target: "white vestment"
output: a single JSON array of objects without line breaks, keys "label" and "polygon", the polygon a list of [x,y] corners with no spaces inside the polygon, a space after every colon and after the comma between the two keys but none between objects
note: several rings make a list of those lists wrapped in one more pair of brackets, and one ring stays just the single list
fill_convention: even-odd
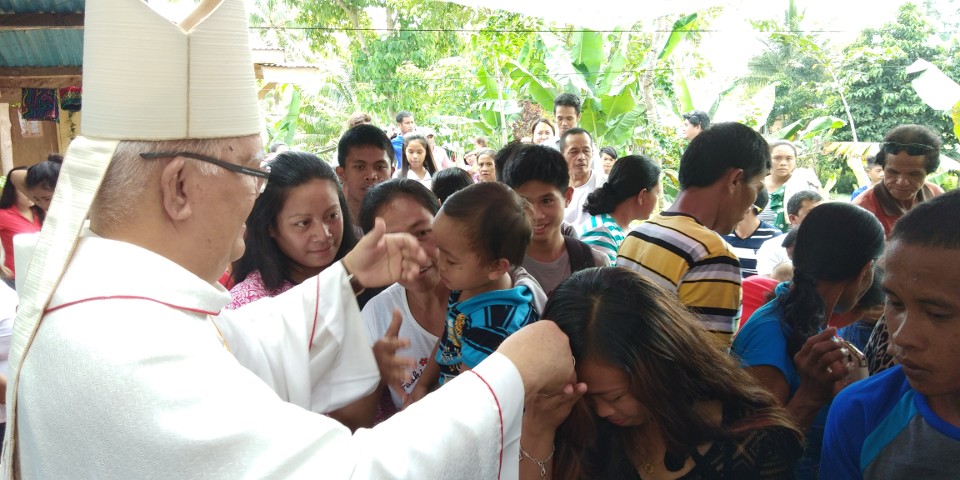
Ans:
[{"label": "white vestment", "polygon": [[[195,478],[200,479],[270,479],[517,478],[523,386],[516,368],[503,355],[497,355],[375,428],[354,433],[332,419],[305,410],[330,411],[371,391],[379,379],[347,277],[338,262],[287,293],[214,317],[231,298],[221,286],[213,286],[165,258],[130,244],[87,236],[81,240],[24,361],[18,400],[20,468],[24,479],[94,478],[101,479]],[[218,328],[232,353],[222,344]]]}]

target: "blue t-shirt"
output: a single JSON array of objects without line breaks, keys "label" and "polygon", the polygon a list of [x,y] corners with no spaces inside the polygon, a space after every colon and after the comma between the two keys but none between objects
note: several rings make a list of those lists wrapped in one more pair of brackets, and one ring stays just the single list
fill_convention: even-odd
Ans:
[{"label": "blue t-shirt", "polygon": [[[787,336],[790,330],[784,323],[784,312],[781,304],[782,298],[790,289],[790,283],[780,283],[775,290],[776,297],[753,313],[734,338],[731,351],[740,360],[743,367],[771,366],[779,370],[784,376],[789,387],[791,399],[800,386],[800,378],[793,361],[787,350]],[[805,449],[797,468],[797,478],[815,478],[818,466],[824,428],[829,404],[822,408],[805,434]]]},{"label": "blue t-shirt", "polygon": [[960,478],[960,428],[943,420],[930,408],[925,397],[911,388],[901,366],[896,366],[846,388],[835,398],[827,422],[822,457],[820,476],[823,480],[878,479],[940,480]]},{"label": "blue t-shirt", "polygon": [[528,286],[520,285],[509,289],[486,292],[459,303],[460,291],[451,292],[448,304],[445,333],[441,336],[435,359],[440,367],[440,385],[457,376],[461,370],[461,365],[472,369],[494,352],[508,336],[528,324],[538,320],[538,314],[533,302],[533,294]]},{"label": "blue t-shirt", "polygon": [[402,168],[402,161],[403,139],[403,135],[399,134],[390,140],[395,152],[396,162],[395,170],[398,171]]},{"label": "blue t-shirt", "polygon": [[865,185],[867,186],[862,186],[853,191],[850,198],[851,201],[858,197],[858,196],[864,192],[869,188],[870,188],[870,185]]}]

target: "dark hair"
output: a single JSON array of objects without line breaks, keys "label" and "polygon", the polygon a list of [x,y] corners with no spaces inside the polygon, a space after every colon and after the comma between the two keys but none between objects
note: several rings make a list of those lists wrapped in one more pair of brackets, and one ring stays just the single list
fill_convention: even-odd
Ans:
[{"label": "dark hair", "polygon": [[478,136],[474,138],[473,142],[481,148],[487,148],[488,144],[488,141],[486,137],[482,136]]},{"label": "dark hair", "polygon": [[413,115],[410,111],[402,110],[396,116],[396,123],[399,123],[398,124],[402,123],[405,118],[409,117],[413,117]]},{"label": "dark hair", "polygon": [[565,131],[561,136],[559,142],[560,151],[563,152],[566,146],[566,139],[571,135],[583,134],[587,136],[590,141],[592,145],[593,141],[593,136],[586,130],[582,128],[577,127],[573,127]]},{"label": "dark hair", "polygon": [[389,138],[383,130],[371,124],[361,124],[347,130],[338,142],[338,163],[340,167],[345,168],[348,155],[352,148],[363,147],[376,147],[390,154],[390,164],[393,165],[394,159],[394,150]]},{"label": "dark hair", "polygon": [[656,163],[641,155],[630,155],[618,159],[611,169],[610,174],[606,183],[589,194],[582,209],[592,215],[599,215],[613,212],[618,205],[628,199],[635,197],[644,190],[652,190],[660,180],[661,168]]},{"label": "dark hair", "polygon": [[438,172],[434,159],[432,150],[426,137],[419,133],[411,132],[403,136],[402,163],[400,176],[406,179],[410,166],[406,151],[408,145],[412,142],[419,142],[425,150],[425,157],[423,163],[424,168],[428,171],[431,177]]},{"label": "dark hair", "polygon": [[561,106],[572,107],[575,109],[577,115],[581,115],[581,100],[576,94],[570,93],[563,93],[555,98],[553,110],[554,114],[556,113],[556,109]]},{"label": "dark hair", "polygon": [[882,282],[884,274],[883,270],[879,265],[875,265],[873,271],[873,282],[857,303],[857,306],[863,308],[869,308],[885,304],[886,296],[882,288]]},{"label": "dark hair", "polygon": [[373,228],[380,209],[396,198],[406,196],[414,200],[435,216],[440,207],[435,195],[421,183],[415,180],[404,178],[395,178],[375,185],[369,188],[364,197],[361,206],[359,216],[360,225],[365,233],[369,233]]},{"label": "dark hair", "polygon": [[555,135],[557,130],[554,124],[549,118],[545,117],[539,117],[533,125],[531,129],[531,135],[533,135],[538,125],[542,123],[549,125],[554,133]]},{"label": "dark hair", "polygon": [[[494,160],[497,181],[503,182],[506,165],[521,151],[527,146],[530,145],[519,141],[516,141],[509,143],[498,151]],[[477,162],[479,159],[479,154],[477,157]],[[471,153],[478,153],[475,151]]]},{"label": "dark hair", "polygon": [[475,183],[472,176],[466,171],[460,168],[448,168],[438,172],[433,178],[432,187],[432,192],[439,200],[441,204],[452,194],[466,187]]},{"label": "dark hair", "polygon": [[272,143],[269,147],[268,152],[269,153],[276,153],[279,148],[287,146],[287,144],[283,142],[277,142]]},{"label": "dark hair", "polygon": [[54,162],[58,163],[62,165],[64,159],[64,155],[59,153],[50,153],[47,157],[47,161]]},{"label": "dark hair", "polygon": [[[908,124],[895,127],[887,132],[883,140],[885,142],[895,142],[905,144],[913,143],[926,145],[932,147],[932,150],[924,154],[924,169],[927,174],[932,173],[938,169],[940,164],[940,151],[942,143],[939,137],[931,130],[925,126],[913,124]],[[884,167],[886,166],[886,154],[882,157],[878,156],[877,160],[878,164]]]},{"label": "dark hair", "polygon": [[699,126],[703,129],[709,128],[710,123],[710,119],[709,115],[705,112],[700,110],[694,110],[684,115],[683,114],[683,118],[691,124],[695,126]]},{"label": "dark hair", "polygon": [[769,145],[760,134],[743,124],[732,122],[723,122],[715,124],[698,135],[690,142],[681,159],[679,170],[679,182],[682,190],[693,187],[707,187],[715,183],[730,169],[743,169],[745,181],[767,171],[771,168]]},{"label": "dark hair", "polygon": [[818,282],[823,281],[838,282],[851,280],[857,277],[865,265],[879,257],[884,247],[884,231],[880,223],[872,213],[852,204],[838,202],[824,204],[811,211],[798,229],[796,244],[793,255],[794,275],[790,291],[780,299],[784,314],[782,325],[787,336],[787,350],[791,359],[810,336],[817,334],[828,317],[828,312],[824,312],[824,304],[816,289]]},{"label": "dark hair", "polygon": [[814,203],[823,201],[823,199],[819,192],[812,190],[803,190],[792,195],[787,201],[786,210],[788,215],[798,215],[803,206],[803,203],[809,201]]},{"label": "dark hair", "polygon": [[900,241],[908,244],[940,249],[960,249],[960,214],[960,190],[954,190],[917,205],[895,223],[890,236],[890,242]]},{"label": "dark hair", "polygon": [[498,182],[485,182],[471,185],[451,195],[442,205],[440,213],[458,222],[464,236],[478,256],[483,260],[492,262],[502,258],[506,259],[514,266],[522,264],[533,230],[531,218],[533,214],[530,204],[508,187]]},{"label": "dark hair", "polygon": [[560,152],[548,146],[524,144],[517,147],[512,157],[508,160],[503,168],[502,182],[514,189],[518,188],[530,181],[537,180],[553,186],[563,194],[569,186],[569,174],[568,167],[564,158]]},{"label": "dark hair", "polygon": [[[15,171],[26,170],[29,168],[21,165],[20,167],[15,167],[10,170],[7,175],[7,179],[0,194],[0,209],[6,209],[15,206],[17,203],[17,190],[14,182],[10,180],[10,174]],[[13,253],[8,251],[8,255]]]},{"label": "dark hair", "polygon": [[790,229],[786,234],[784,234],[782,239],[781,246],[785,248],[791,248],[795,247],[796,243],[797,235],[799,231],[799,228]]},{"label": "dark hair", "polygon": [[754,206],[761,211],[768,205],[769,201],[769,194],[765,188],[761,188],[758,192],[757,196],[754,203]]},{"label": "dark hair", "polygon": [[773,141],[769,144],[769,148],[771,152],[778,146],[787,146],[792,149],[795,158],[799,156],[799,152],[795,144],[787,140],[782,139]]},{"label": "dark hair", "polygon": [[868,169],[872,168],[874,166],[882,166],[880,162],[881,157],[885,155],[882,149],[875,155],[871,155],[866,158],[866,165]]},{"label": "dark hair", "polygon": [[[599,360],[623,371],[629,379],[629,394],[649,410],[652,422],[660,427],[669,458],[685,459],[704,443],[741,435],[758,428],[781,427],[793,431],[799,444],[800,433],[773,396],[737,364],[736,360],[716,345],[691,312],[684,308],[676,297],[637,273],[620,267],[602,267],[578,271],[558,286],[544,308],[543,317],[554,321],[569,338],[572,353],[578,365],[588,360]],[[626,449],[633,437],[631,429],[610,427],[595,417],[582,398],[557,431],[557,448],[554,467],[556,478],[626,478],[616,474],[623,463],[632,472]],[[709,400],[719,400],[725,412],[742,412],[742,418],[719,425],[696,410],[695,404]],[[598,458],[615,458],[614,462],[600,463]]]},{"label": "dark hair", "polygon": [[600,149],[599,155],[601,155],[605,154],[615,160],[618,158],[616,150],[612,147],[607,146]]},{"label": "dark hair", "polygon": [[289,276],[292,268],[290,259],[281,251],[271,233],[278,223],[277,217],[288,197],[290,190],[316,179],[328,180],[336,186],[343,222],[343,231],[341,243],[333,261],[340,260],[356,245],[357,241],[345,198],[334,171],[329,165],[312,153],[291,150],[278,154],[269,164],[271,168],[270,179],[264,191],[257,199],[247,221],[246,248],[242,257],[233,263],[233,277],[239,283],[254,271],[259,271],[266,289],[274,290],[280,287]]},{"label": "dark hair", "polygon": [[61,167],[61,161],[49,161],[40,162],[28,168],[25,180],[25,186],[28,188],[40,187],[51,190],[55,189],[57,184]]}]

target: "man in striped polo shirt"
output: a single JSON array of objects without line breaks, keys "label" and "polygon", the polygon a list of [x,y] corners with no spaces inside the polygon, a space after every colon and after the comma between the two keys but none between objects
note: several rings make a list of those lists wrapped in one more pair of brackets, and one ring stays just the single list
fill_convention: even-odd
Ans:
[{"label": "man in striped polo shirt", "polygon": [[739,320],[741,301],[741,276],[739,260],[721,236],[730,233],[752,205],[763,186],[763,179],[770,170],[770,156],[768,144],[761,135],[743,124],[726,122],[712,125],[691,141],[681,160],[679,171],[680,192],[672,205],[629,233],[618,251],[617,265],[634,269],[666,289],[677,294],[682,303],[699,314],[705,328],[712,332],[723,345],[728,347]]}]

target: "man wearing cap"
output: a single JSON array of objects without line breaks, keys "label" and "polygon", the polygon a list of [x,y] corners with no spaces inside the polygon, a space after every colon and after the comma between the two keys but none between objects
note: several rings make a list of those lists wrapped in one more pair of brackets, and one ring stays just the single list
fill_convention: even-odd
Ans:
[{"label": "man wearing cap", "polygon": [[883,179],[872,187],[854,199],[853,203],[858,205],[874,214],[884,227],[885,234],[889,236],[895,222],[916,205],[943,193],[943,189],[935,184],[925,181],[926,176],[936,171],[940,163],[939,159],[941,142],[938,136],[928,128],[920,125],[900,125],[887,132],[881,145],[883,155],[878,155],[876,161],[883,169]]},{"label": "man wearing cap", "polygon": [[689,113],[683,115],[684,121],[683,132],[684,138],[688,141],[692,140],[710,125],[710,117],[706,112],[699,110],[694,110]]},{"label": "man wearing cap", "polygon": [[[559,394],[574,373],[567,340],[551,322],[539,322],[509,338],[489,360],[380,426],[354,434],[334,420],[314,413],[332,410],[372,391],[380,381],[353,295],[364,288],[415,277],[429,260],[411,235],[385,233],[382,221],[342,260],[287,293],[220,315],[230,296],[215,280],[243,250],[244,221],[269,178],[269,165],[260,167],[263,150],[244,7],[242,0],[206,0],[177,25],[163,18],[141,1],[87,0],[85,14],[85,112],[81,135],[71,143],[47,221],[28,266],[11,348],[7,438],[3,454],[4,479],[293,478],[517,478],[521,413],[525,398],[540,394]],[[446,454],[450,451],[470,451],[470,456]]]}]

